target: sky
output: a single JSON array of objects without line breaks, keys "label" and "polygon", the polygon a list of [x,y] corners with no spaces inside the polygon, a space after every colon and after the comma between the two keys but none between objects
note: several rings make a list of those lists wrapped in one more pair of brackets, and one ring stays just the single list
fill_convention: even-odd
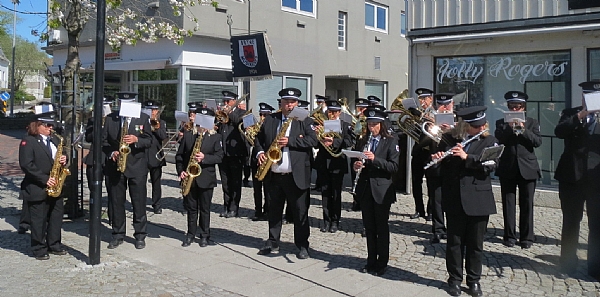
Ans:
[{"label": "sky", "polygon": [[[29,14],[32,13],[43,13],[47,12],[47,0],[20,0],[20,4],[17,5],[17,19],[16,32],[18,36],[35,43],[39,46],[45,46],[45,43],[39,43],[39,37],[33,36],[31,33],[32,30],[37,30],[41,33],[48,31],[47,30],[46,14]],[[13,4],[11,0],[0,0],[0,10],[12,12]],[[12,34],[12,24],[11,23],[10,30]]]}]

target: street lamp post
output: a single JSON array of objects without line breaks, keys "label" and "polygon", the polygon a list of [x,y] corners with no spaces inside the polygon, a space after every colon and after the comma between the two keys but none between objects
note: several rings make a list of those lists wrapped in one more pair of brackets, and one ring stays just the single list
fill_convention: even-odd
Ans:
[{"label": "street lamp post", "polygon": [[10,109],[10,117],[14,117],[14,112],[15,90],[15,63],[16,41],[16,8],[18,3],[19,5],[19,0],[12,0],[14,7],[13,11],[14,15],[13,20],[13,31],[12,54],[12,69],[11,86]]}]

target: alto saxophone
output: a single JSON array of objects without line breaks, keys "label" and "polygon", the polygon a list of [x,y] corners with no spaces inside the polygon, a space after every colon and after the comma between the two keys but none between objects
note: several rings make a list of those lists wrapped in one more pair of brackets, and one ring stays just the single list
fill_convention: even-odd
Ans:
[{"label": "alto saxophone", "polygon": [[64,166],[60,163],[60,159],[62,155],[63,151],[64,143],[64,138],[57,134],[53,133],[58,139],[59,137],[60,142],[57,148],[57,151],[55,156],[54,161],[50,174],[50,178],[54,178],[56,182],[54,186],[45,188],[48,194],[48,196],[56,198],[60,196],[66,177],[71,174],[69,169]]},{"label": "alto saxophone", "polygon": [[192,151],[190,157],[186,170],[187,175],[181,182],[181,192],[184,197],[189,194],[194,179],[202,173],[201,167],[195,159],[195,155],[200,152],[201,147],[204,133],[202,131],[197,137]]},{"label": "alto saxophone", "polygon": [[124,173],[126,169],[126,165],[127,157],[131,150],[128,144],[124,142],[124,137],[127,135],[128,131],[128,118],[124,118],[121,133],[119,149],[119,153],[117,161],[117,170],[120,172]]},{"label": "alto saxophone", "polygon": [[294,118],[287,118],[285,122],[281,126],[280,130],[271,144],[266,154],[267,160],[260,165],[255,176],[259,180],[257,181],[262,181],[266,175],[273,163],[276,163],[280,161],[282,157],[282,152],[277,143],[283,137],[284,137],[287,130],[293,119]]}]

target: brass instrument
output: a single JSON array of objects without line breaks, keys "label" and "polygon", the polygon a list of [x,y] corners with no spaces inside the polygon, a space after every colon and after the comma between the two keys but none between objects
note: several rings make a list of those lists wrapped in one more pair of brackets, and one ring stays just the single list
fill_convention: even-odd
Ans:
[{"label": "brass instrument", "polygon": [[[356,187],[360,177],[360,175],[362,171],[362,166],[356,173],[356,174],[351,192],[350,192],[354,197],[356,194]],[[363,153],[364,152],[368,151],[370,143],[371,143],[373,137],[372,134],[369,134],[369,138],[367,140],[365,145],[363,149]],[[365,160],[366,159],[362,159],[361,161],[364,165]]]},{"label": "brass instrument", "polygon": [[[238,129],[242,135],[243,135],[250,144],[252,146],[254,146],[254,140],[259,131],[261,126],[260,122],[245,128],[243,126],[243,121],[238,125]],[[243,115],[245,116],[252,113],[252,109],[250,109]]]},{"label": "brass instrument", "polygon": [[[434,165],[438,164],[441,160],[451,155],[452,155],[452,149],[457,146],[455,146],[450,149],[444,152],[442,156],[440,158],[436,159],[433,160],[426,164],[424,168],[425,170],[428,169]],[[486,133],[490,129],[484,129],[484,130],[480,132],[472,137],[464,140],[460,143],[463,147],[465,146],[471,142],[479,138],[482,134]]]},{"label": "brass instrument", "polygon": [[151,130],[154,131],[158,130],[160,127],[160,116],[165,107],[166,106],[161,106],[155,118],[151,118],[150,120]]},{"label": "brass instrument", "polygon": [[327,119],[321,108],[317,108],[319,109],[314,110],[311,116],[315,122],[319,127],[315,132],[318,140],[329,154],[333,157],[337,157],[342,156],[343,152],[335,153],[332,148],[323,144],[324,137],[342,138],[340,134],[336,132],[324,132],[324,121]]},{"label": "brass instrument", "polygon": [[119,148],[119,152],[117,160],[117,170],[120,172],[124,173],[126,168],[126,163],[128,154],[132,151],[128,144],[124,142],[124,137],[127,135],[129,126],[129,121],[128,123],[129,118],[124,118],[123,120],[123,124],[121,132],[120,143]]},{"label": "brass instrument", "polygon": [[[178,136],[179,132],[175,132],[173,136],[171,136],[157,152],[155,156],[158,161],[163,161],[166,156],[166,155],[172,151],[177,147],[171,144],[171,142],[175,140],[176,140],[177,136]],[[169,149],[165,151],[168,145],[169,146],[171,147]],[[162,152],[162,157],[161,155]]]},{"label": "brass instrument", "polygon": [[441,142],[443,132],[440,126],[436,125],[432,122],[428,121],[423,121],[422,126],[421,124],[421,129],[423,133],[432,139],[437,143]]},{"label": "brass instrument", "polygon": [[[433,122],[433,115],[435,111],[431,106],[424,110],[420,110],[420,115],[415,115],[409,110],[404,107],[401,100],[407,98],[402,98],[403,92],[395,99],[390,108],[392,110],[398,110],[402,112],[398,120],[398,127],[406,134],[418,143],[421,135],[423,133],[438,143],[441,139],[441,129],[435,129],[429,125],[436,126]],[[440,134],[438,139],[438,134]]]},{"label": "brass instrument", "polygon": [[243,95],[238,98],[233,106],[227,106],[222,109],[215,111],[215,117],[217,121],[217,122],[225,124],[229,122],[229,114],[234,108],[238,106],[241,101],[245,100],[245,98],[250,94],[245,94]]},{"label": "brass instrument", "polygon": [[281,126],[279,131],[266,153],[267,160],[260,165],[255,176],[259,180],[257,181],[262,181],[264,179],[272,164],[280,161],[282,157],[282,151],[280,147],[279,149],[278,143],[279,139],[285,136],[287,130],[293,119],[294,118],[287,118],[285,122]]},{"label": "brass instrument", "polygon": [[523,134],[523,133],[525,129],[524,127],[520,125],[520,123],[519,119],[513,119],[513,122],[511,123],[510,124],[513,130],[513,132],[516,136],[517,135]]},{"label": "brass instrument", "polygon": [[55,132],[48,137],[55,135],[60,141],[59,145],[57,146],[57,150],[55,156],[53,165],[50,174],[50,178],[54,178],[56,182],[54,186],[45,188],[48,194],[48,196],[56,198],[59,197],[62,192],[62,188],[64,184],[66,177],[71,174],[69,169],[64,166],[60,163],[60,159],[63,153],[64,145],[64,138],[57,134]]},{"label": "brass instrument", "polygon": [[358,117],[354,116],[350,111],[350,109],[347,103],[347,98],[343,97],[344,98],[340,98],[339,101],[341,104],[341,108],[342,112],[347,114],[351,116],[352,119],[351,126],[353,130],[354,128],[359,121]]},{"label": "brass instrument", "polygon": [[197,137],[192,151],[190,157],[186,170],[187,175],[181,182],[181,192],[184,197],[189,194],[191,187],[193,183],[194,179],[202,173],[202,169],[200,165],[195,159],[195,155],[200,152],[201,147],[204,133],[203,129]]}]

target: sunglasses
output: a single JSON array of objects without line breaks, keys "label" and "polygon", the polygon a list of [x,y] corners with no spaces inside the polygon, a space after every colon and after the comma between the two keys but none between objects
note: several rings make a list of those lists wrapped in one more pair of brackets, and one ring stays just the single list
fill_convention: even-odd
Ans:
[{"label": "sunglasses", "polygon": [[42,126],[51,128],[55,126],[54,125],[47,123],[41,123]]},{"label": "sunglasses", "polygon": [[522,104],[516,103],[512,103],[514,104],[509,104],[506,106],[510,109],[519,109],[524,107],[524,105]]}]

